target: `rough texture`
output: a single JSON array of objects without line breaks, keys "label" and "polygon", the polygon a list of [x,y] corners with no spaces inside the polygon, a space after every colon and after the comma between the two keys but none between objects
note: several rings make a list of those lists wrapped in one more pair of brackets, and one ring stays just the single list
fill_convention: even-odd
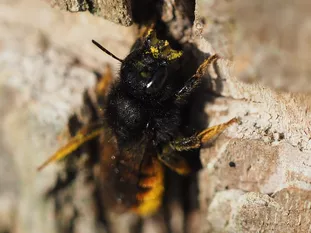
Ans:
[{"label": "rough texture", "polygon": [[[173,37],[183,43],[191,41],[200,49],[193,54],[200,60],[208,54],[219,53],[222,57],[209,71],[210,75],[206,77],[206,88],[200,99],[212,99],[204,109],[211,126],[237,116],[241,118],[241,124],[234,125],[203,150],[201,157],[204,169],[199,173],[201,222],[197,222],[199,213],[195,211],[186,216],[175,198],[165,213],[143,221],[132,215],[118,216],[110,215],[107,219],[111,232],[168,232],[167,225],[171,226],[173,232],[184,232],[183,223],[187,222],[188,232],[310,232],[311,168],[311,126],[310,44],[310,6],[307,1],[252,1],[242,0],[226,1],[198,0],[195,6],[195,17],[192,33],[189,27],[194,17],[194,12],[187,12],[194,6],[187,1],[168,0],[163,6],[162,19],[168,26]],[[95,82],[95,71],[103,71],[106,63],[111,63],[115,72],[118,68],[118,63],[98,50],[90,41],[95,39],[121,58],[127,54],[137,32],[132,28],[122,27],[85,12],[79,13],[62,12],[39,0],[16,0],[0,2],[0,32],[0,52],[0,232],[32,232],[81,232],[90,233],[107,232],[107,224],[101,217],[101,208],[98,204],[92,171],[87,168],[87,157],[83,152],[78,160],[74,161],[76,174],[62,163],[48,167],[40,174],[36,173],[36,167],[67,139],[65,131],[69,117],[76,113],[83,119],[86,109],[82,108],[84,92],[92,88]],[[127,25],[131,23],[130,1],[96,1],[91,11],[90,4],[94,1],[66,1],[49,1],[53,5],[57,4],[63,9],[73,11],[88,10],[116,22]],[[67,185],[68,189],[60,194],[56,188]],[[186,194],[172,185],[171,189],[176,193]],[[111,8],[100,8],[100,4],[108,4]],[[181,182],[174,178],[172,183]]]},{"label": "rough texture", "polygon": [[[65,128],[69,115],[82,104],[82,99],[85,88],[93,86],[96,76],[75,63],[75,59],[66,54],[49,47],[42,47],[42,36],[33,29],[19,26],[7,25],[2,23],[0,27],[2,31],[10,30],[11,34],[1,40],[1,44],[12,42],[10,49],[1,49],[0,57],[1,73],[0,77],[1,103],[1,138],[2,144],[0,158],[4,162],[6,174],[1,177],[1,181],[7,184],[0,187],[0,200],[8,205],[12,205],[16,208],[9,209],[9,213],[15,217],[10,220],[6,227],[11,226],[6,230],[13,229],[17,232],[55,232],[55,219],[51,217],[54,209],[51,200],[46,200],[46,194],[56,181],[56,168],[52,167],[47,169],[39,175],[35,170],[42,159],[52,153],[59,145],[56,140],[58,136]],[[14,39],[20,35],[24,37],[19,41],[27,40],[26,45],[14,43]],[[8,191],[12,193],[8,199]],[[20,33],[22,30],[26,34]]]},{"label": "rough texture", "polygon": [[[95,74],[92,68],[96,67],[100,71],[104,71],[104,65],[108,59],[115,68],[119,65],[92,46],[91,39],[96,39],[100,42],[105,41],[110,49],[121,57],[126,55],[132,43],[129,29],[120,27],[86,13],[80,14],[62,13],[41,1],[16,1],[15,3],[7,2],[0,4],[0,31],[5,33],[1,33],[0,40],[0,142],[0,232],[58,232],[59,227],[63,224],[70,227],[69,220],[75,216],[73,206],[77,208],[82,215],[75,222],[75,229],[84,232],[97,232],[101,228],[94,215],[93,190],[86,177],[87,172],[82,169],[76,182],[68,191],[69,195],[63,195],[64,199],[69,197],[74,199],[74,205],[67,201],[67,205],[61,206],[64,211],[60,219],[55,218],[56,209],[55,200],[48,195],[59,180],[66,180],[66,176],[63,172],[63,166],[50,166],[38,174],[36,168],[41,163],[62,144],[66,142],[67,137],[65,132],[69,117],[79,110],[83,103],[83,93],[95,84]],[[108,32],[99,31],[98,28],[105,28]]]},{"label": "rough texture", "polygon": [[289,1],[291,0],[263,1],[255,1],[239,0],[229,1],[199,0],[197,6],[197,26],[201,27],[200,16],[204,16],[208,26],[201,28],[204,37],[212,44],[214,49],[223,56],[230,59],[234,58],[235,64],[234,73],[241,80],[249,82],[259,81],[276,89],[304,93],[311,93],[310,56],[310,47],[311,25],[310,6],[308,0]]},{"label": "rough texture", "polygon": [[290,188],[283,189],[276,193],[271,198],[267,195],[252,192],[244,193],[238,190],[231,190],[218,192],[215,196],[209,207],[207,219],[210,223],[208,231],[213,232],[285,232],[310,232],[310,203],[309,201],[311,193],[302,189]]},{"label": "rough texture", "polygon": [[[201,198],[202,203],[201,207],[207,211],[207,215],[208,223],[205,230],[207,232],[223,232],[222,228],[225,228],[225,232],[257,232],[257,229],[270,232],[274,229],[277,232],[283,232],[283,229],[293,230],[293,225],[284,228],[287,222],[293,219],[300,221],[299,228],[304,230],[298,232],[307,232],[310,226],[310,209],[311,187],[310,183],[311,179],[310,164],[311,153],[304,153],[290,145],[283,142],[273,146],[259,140],[231,139],[223,137],[218,140],[214,148],[205,150],[202,158],[203,162],[207,167],[201,174],[201,185],[202,189]],[[274,204],[277,202],[278,210],[268,208],[268,202]],[[258,210],[257,202],[265,208]],[[217,216],[223,216],[220,223]],[[239,197],[246,191],[246,196]],[[262,195],[261,193],[271,195],[271,199],[268,195]],[[287,213],[288,209],[296,209],[291,211]],[[233,209],[228,213],[228,208]],[[295,206],[304,206],[299,208]]]},{"label": "rough texture", "polygon": [[[236,116],[241,117],[241,124],[232,127],[212,144],[213,146],[204,150],[201,158],[205,168],[202,172],[200,181],[201,193],[200,197],[202,209],[205,209],[203,232],[310,232],[310,210],[309,205],[311,186],[311,148],[310,107],[311,103],[309,65],[309,55],[310,46],[306,45],[310,31],[310,16],[306,13],[310,8],[306,1],[289,2],[265,1],[258,2],[246,1],[207,1],[198,1],[194,29],[195,35],[204,35],[195,37],[200,49],[207,52],[218,52],[223,58],[218,63],[218,69],[212,70],[209,90],[218,96],[213,103],[206,106],[206,111],[210,117],[210,124],[215,124]],[[201,43],[205,39],[212,44]],[[209,22],[204,26],[203,21]]]},{"label": "rough texture", "polygon": [[52,6],[58,6],[60,9],[72,12],[88,11],[97,16],[102,17],[112,22],[126,26],[131,25],[133,20],[132,17],[131,5],[131,1],[127,0],[70,0],[46,0]]}]

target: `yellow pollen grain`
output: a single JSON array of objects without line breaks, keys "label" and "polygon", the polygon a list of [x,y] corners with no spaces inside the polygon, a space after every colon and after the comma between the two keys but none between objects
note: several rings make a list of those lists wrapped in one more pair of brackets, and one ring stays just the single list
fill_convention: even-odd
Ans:
[{"label": "yellow pollen grain", "polygon": [[159,52],[158,48],[157,48],[153,46],[152,47],[151,45],[150,50],[152,54],[155,58],[158,58],[159,54]]},{"label": "yellow pollen grain", "polygon": [[173,52],[172,51],[168,57],[168,60],[174,60],[182,56],[182,51],[178,51],[172,50]]}]

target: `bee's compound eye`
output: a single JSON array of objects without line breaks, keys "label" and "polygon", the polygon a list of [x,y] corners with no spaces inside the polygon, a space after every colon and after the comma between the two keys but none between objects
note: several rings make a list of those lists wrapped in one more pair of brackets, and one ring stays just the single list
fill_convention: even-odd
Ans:
[{"label": "bee's compound eye", "polygon": [[146,78],[150,77],[150,72],[145,71],[141,71],[143,72],[140,72],[141,77]]},{"label": "bee's compound eye", "polygon": [[160,66],[167,66],[167,62],[168,61],[162,60],[160,64]]},{"label": "bee's compound eye", "polygon": [[149,95],[150,94],[154,93],[160,90],[163,86],[167,78],[167,68],[165,67],[160,67],[154,74],[151,78],[151,80],[147,83],[146,87],[146,91]]}]

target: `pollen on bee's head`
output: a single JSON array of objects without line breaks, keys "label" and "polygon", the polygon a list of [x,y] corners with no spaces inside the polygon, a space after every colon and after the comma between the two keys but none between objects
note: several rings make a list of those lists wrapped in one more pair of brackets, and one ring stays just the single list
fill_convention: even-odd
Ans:
[{"label": "pollen on bee's head", "polygon": [[148,48],[147,49],[146,54],[150,54],[156,59],[162,59],[168,61],[172,61],[177,59],[181,57],[183,53],[180,49],[180,51],[172,49],[168,41],[166,40],[162,40],[158,39],[155,30],[151,29],[149,29],[146,36],[146,40]]}]

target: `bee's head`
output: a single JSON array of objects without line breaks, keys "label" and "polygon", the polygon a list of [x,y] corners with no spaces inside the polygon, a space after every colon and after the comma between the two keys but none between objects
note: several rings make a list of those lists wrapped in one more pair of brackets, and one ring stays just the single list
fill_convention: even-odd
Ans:
[{"label": "bee's head", "polygon": [[149,30],[146,36],[138,47],[133,49],[133,50],[122,62],[120,74],[121,83],[125,84],[131,93],[139,98],[143,98],[147,95],[155,98],[158,96],[164,97],[162,93],[166,93],[168,88],[170,65],[179,58],[181,57],[183,51],[177,51],[172,49],[167,41],[157,39],[155,31]]},{"label": "bee's head", "polygon": [[93,43],[109,55],[121,62],[120,79],[121,84],[128,90],[128,92],[138,98],[150,97],[164,100],[170,94],[172,87],[172,81],[169,77],[170,71],[172,67],[169,65],[182,56],[182,51],[177,51],[171,48],[168,41],[158,39],[154,30],[148,30],[145,37],[139,39],[130,54],[123,60],[114,55],[94,40]]}]

